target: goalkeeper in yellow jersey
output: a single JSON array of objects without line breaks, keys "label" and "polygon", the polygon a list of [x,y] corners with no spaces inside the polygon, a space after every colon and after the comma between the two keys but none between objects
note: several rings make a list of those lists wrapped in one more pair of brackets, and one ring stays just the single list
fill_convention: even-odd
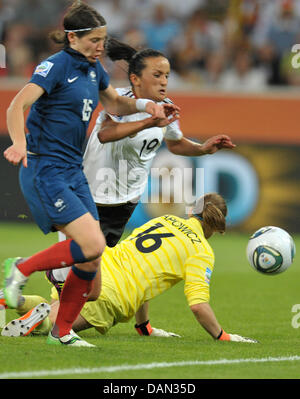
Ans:
[{"label": "goalkeeper in yellow jersey", "polygon": [[[99,299],[87,301],[72,327],[76,332],[93,327],[103,335],[113,326],[120,322],[128,322],[134,315],[136,319],[136,329],[140,335],[162,336],[167,337],[177,335],[151,327],[148,314],[148,302],[152,299],[183,280],[184,284],[184,292],[190,308],[198,322],[214,339],[221,340],[253,343],[258,341],[235,334],[226,333],[217,320],[212,309],[209,304],[210,294],[209,289],[211,276],[214,266],[214,253],[207,240],[216,232],[225,233],[227,208],[224,198],[216,193],[210,193],[198,199],[188,219],[184,219],[173,215],[165,215],[151,220],[133,231],[131,235],[113,248],[106,248],[102,257],[101,268],[101,279],[102,287]],[[2,331],[2,335],[11,336],[27,335],[25,329],[32,331],[33,325],[41,323],[45,318],[49,325],[48,315],[49,309],[38,305],[38,311],[30,310],[28,315],[9,323]],[[54,324],[58,307],[58,300],[52,303],[49,318]],[[55,281],[56,289],[54,296],[52,291],[52,298],[59,294],[63,282]],[[22,331],[21,325],[25,326]]]}]

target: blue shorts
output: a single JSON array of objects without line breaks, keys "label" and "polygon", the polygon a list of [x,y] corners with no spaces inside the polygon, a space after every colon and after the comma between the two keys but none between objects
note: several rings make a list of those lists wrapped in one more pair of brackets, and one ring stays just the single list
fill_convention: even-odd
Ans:
[{"label": "blue shorts", "polygon": [[68,164],[55,160],[45,159],[41,157],[33,155],[28,155],[28,165],[26,169],[21,165],[19,176],[21,189],[34,219],[42,231],[46,234],[52,231],[56,231],[55,225],[65,225],[73,221],[86,213],[91,213],[95,220],[99,220],[97,209],[89,189],[88,183],[81,166],[77,165]]}]

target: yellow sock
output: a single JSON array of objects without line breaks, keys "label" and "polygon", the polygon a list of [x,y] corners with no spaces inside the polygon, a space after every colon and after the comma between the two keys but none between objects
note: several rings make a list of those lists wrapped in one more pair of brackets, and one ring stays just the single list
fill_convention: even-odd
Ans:
[{"label": "yellow sock", "polygon": [[43,303],[48,303],[48,301],[44,298],[40,296],[34,295],[24,295],[23,297],[24,301],[16,310],[18,314],[22,315],[26,313],[33,308],[39,304],[45,302]]}]

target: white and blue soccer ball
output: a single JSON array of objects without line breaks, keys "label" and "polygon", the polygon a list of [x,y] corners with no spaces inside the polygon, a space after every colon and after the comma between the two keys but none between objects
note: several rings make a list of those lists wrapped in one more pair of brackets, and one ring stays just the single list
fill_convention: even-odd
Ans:
[{"label": "white and blue soccer ball", "polygon": [[247,247],[247,257],[250,264],[256,271],[268,275],[273,275],[281,273],[288,269],[292,263],[296,253],[296,249],[294,241],[288,232],[278,227],[270,226],[259,228],[250,238]]}]

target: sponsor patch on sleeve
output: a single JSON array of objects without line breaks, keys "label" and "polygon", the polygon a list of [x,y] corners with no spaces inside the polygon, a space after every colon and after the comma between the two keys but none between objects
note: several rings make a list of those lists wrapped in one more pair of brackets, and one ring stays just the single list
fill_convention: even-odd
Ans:
[{"label": "sponsor patch on sleeve", "polygon": [[212,271],[209,267],[206,268],[205,276],[205,280],[209,285],[210,283],[210,282]]},{"label": "sponsor patch on sleeve", "polygon": [[34,72],[34,74],[38,74],[44,77],[46,77],[54,64],[52,62],[48,61],[43,61],[42,63],[37,66]]}]

